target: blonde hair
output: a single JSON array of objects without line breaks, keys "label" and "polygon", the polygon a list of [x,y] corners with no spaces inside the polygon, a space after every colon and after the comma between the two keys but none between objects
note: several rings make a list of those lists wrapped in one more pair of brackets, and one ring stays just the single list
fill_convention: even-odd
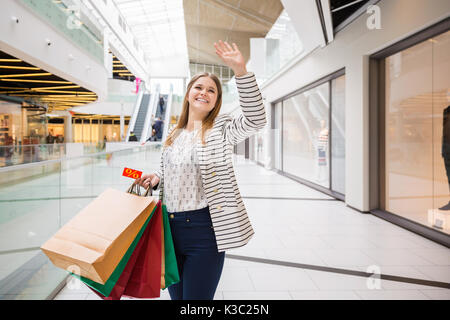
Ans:
[{"label": "blonde hair", "polygon": [[216,85],[217,89],[217,99],[214,107],[202,121],[201,129],[202,144],[205,144],[205,135],[206,131],[212,128],[214,121],[220,110],[222,103],[222,87],[220,81],[216,75],[206,72],[195,75],[188,84],[185,96],[183,102],[182,111],[179,119],[176,126],[166,139],[164,143],[164,147],[170,146],[176,138],[181,132],[181,130],[186,128],[188,122],[189,112],[189,100],[188,102],[189,93],[193,85],[199,78],[204,77],[208,77],[214,81]]}]

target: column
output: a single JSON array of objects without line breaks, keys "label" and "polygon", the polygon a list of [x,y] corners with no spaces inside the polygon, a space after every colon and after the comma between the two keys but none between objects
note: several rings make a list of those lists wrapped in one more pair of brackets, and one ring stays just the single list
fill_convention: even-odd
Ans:
[{"label": "column", "polygon": [[121,102],[121,106],[120,121],[120,140],[121,142],[124,141],[124,111],[123,102]]},{"label": "column", "polygon": [[64,120],[64,141],[65,143],[69,143],[73,142],[73,133],[72,120],[72,116],[69,111],[68,113],[67,111],[67,115]]}]

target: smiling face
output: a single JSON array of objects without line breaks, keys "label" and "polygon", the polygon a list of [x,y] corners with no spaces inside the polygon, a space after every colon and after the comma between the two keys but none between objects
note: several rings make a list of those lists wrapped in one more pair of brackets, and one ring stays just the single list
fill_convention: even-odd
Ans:
[{"label": "smiling face", "polygon": [[199,113],[203,118],[207,116],[210,111],[215,107],[217,101],[218,93],[218,89],[215,82],[210,77],[204,76],[196,80],[192,86],[189,92],[188,97],[189,107],[191,108],[191,112]]}]

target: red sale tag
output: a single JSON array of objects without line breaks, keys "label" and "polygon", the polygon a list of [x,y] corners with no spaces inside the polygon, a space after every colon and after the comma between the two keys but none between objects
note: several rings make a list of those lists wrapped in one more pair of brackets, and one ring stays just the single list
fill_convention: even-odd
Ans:
[{"label": "red sale tag", "polygon": [[142,172],[140,171],[128,168],[124,168],[123,174],[122,175],[126,177],[129,177],[135,179],[140,178],[142,174]]}]

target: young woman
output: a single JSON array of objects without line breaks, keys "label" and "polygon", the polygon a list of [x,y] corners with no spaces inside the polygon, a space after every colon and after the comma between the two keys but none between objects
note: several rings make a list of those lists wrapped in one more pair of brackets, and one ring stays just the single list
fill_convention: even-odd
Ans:
[{"label": "young woman", "polygon": [[214,44],[218,56],[234,71],[242,114],[234,117],[227,114],[219,115],[222,101],[222,88],[219,80],[214,74],[204,73],[194,76],[188,84],[179,121],[164,142],[160,168],[157,172],[142,175],[137,181],[140,185],[146,188],[151,184],[155,190],[160,189],[160,196],[167,208],[180,276],[180,282],[167,288],[172,300],[204,299],[209,300],[213,299],[222,271],[226,250],[240,247],[248,243],[254,232],[250,222],[236,182],[232,161],[233,146],[254,134],[266,124],[265,110],[260,92],[253,73],[247,72],[244,59],[236,44],[219,41]]}]

